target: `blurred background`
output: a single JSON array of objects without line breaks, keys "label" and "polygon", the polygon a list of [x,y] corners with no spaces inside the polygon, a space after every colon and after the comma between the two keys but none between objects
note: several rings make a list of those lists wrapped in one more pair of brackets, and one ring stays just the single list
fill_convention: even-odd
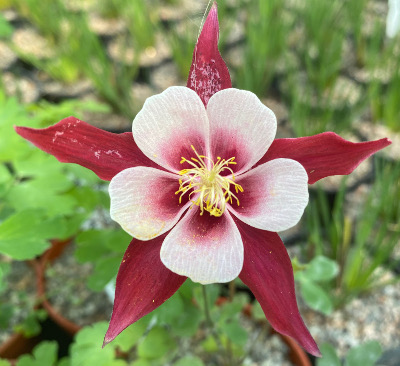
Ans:
[{"label": "blurred background", "polygon": [[[112,306],[104,301],[104,288],[112,295],[112,282],[130,238],[111,223],[108,214],[107,186],[91,173],[74,165],[61,165],[53,158],[33,148],[14,133],[13,124],[44,128],[71,114],[93,125],[112,132],[130,131],[132,120],[147,98],[173,85],[185,85],[195,44],[207,2],[196,0],[0,0],[0,344],[17,331],[28,338],[40,334],[49,314],[41,307],[31,278],[37,269],[37,260],[51,245],[48,239],[74,239],[63,255],[62,263],[46,267],[46,276],[51,288],[47,297],[68,318],[81,326],[98,324],[73,340],[72,352],[60,341],[55,347],[45,344],[47,354],[74,355],[67,365],[106,365],[104,353],[94,361],[79,363],[87,339],[95,339],[97,349],[106,325]],[[377,340],[380,352],[400,350],[400,326],[400,225],[400,60],[399,9],[390,0],[221,0],[218,4],[220,25],[220,51],[229,68],[234,87],[253,91],[278,117],[278,137],[295,137],[333,131],[354,142],[390,137],[394,144],[361,165],[350,177],[329,177],[311,187],[310,203],[300,224],[282,235],[293,261],[302,314],[318,342],[328,342],[341,358],[365,341]],[[171,340],[165,329],[172,330],[173,337],[199,337],[200,316],[189,302],[199,291],[195,284],[190,284],[159,313],[151,340],[143,346],[148,322],[131,331],[140,333],[135,343],[118,345],[125,350],[136,349],[136,356],[147,361],[131,365],[174,365],[183,341]],[[221,325],[221,330],[242,356],[248,354],[255,327],[244,324],[239,311],[245,303],[253,303],[257,315],[261,311],[243,285],[237,280],[235,289],[215,285],[212,295],[238,298],[238,309],[233,316],[238,327]],[[191,315],[184,328],[174,332],[178,317],[185,311]],[[158,358],[150,357],[149,344],[164,344]],[[206,343],[202,352],[213,354],[213,345]],[[198,357],[208,364],[220,364],[202,355]],[[249,364],[266,366],[254,356]],[[57,289],[66,292],[63,300]],[[270,364],[286,365],[282,360]]]}]

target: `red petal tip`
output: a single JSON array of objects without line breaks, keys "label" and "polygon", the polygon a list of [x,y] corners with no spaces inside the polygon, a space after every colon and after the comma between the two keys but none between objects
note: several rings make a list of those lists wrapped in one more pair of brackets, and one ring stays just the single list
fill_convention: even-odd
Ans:
[{"label": "red petal tip", "polygon": [[15,130],[20,136],[29,141],[37,147],[46,152],[56,157],[59,161],[69,163],[75,163],[85,167],[91,170],[98,175],[101,179],[110,180],[121,171],[128,168],[136,166],[157,166],[153,162],[144,155],[135,143],[131,133],[116,134],[101,130],[74,117],[67,117],[54,125],[43,129],[37,129],[26,127],[14,126]]},{"label": "red petal tip", "polygon": [[113,340],[111,339],[109,339],[105,337],[103,342],[102,347],[103,348],[107,345]]},{"label": "red petal tip", "polygon": [[221,90],[232,87],[231,81],[228,69],[218,50],[219,29],[217,4],[215,1],[210,10],[198,39],[194,50],[191,68],[190,68],[187,86],[197,92],[204,104],[206,106],[212,95]]},{"label": "red petal tip", "polygon": [[276,139],[263,157],[258,163],[258,165],[277,158],[286,158],[298,161],[306,170],[309,176],[309,184],[312,184],[325,177],[335,175],[346,175],[351,173],[359,164],[372,155],[382,149],[390,145],[392,141],[386,137],[378,140],[361,142],[355,143],[344,139],[335,133],[331,132],[325,132],[320,134],[306,137],[294,138]]}]

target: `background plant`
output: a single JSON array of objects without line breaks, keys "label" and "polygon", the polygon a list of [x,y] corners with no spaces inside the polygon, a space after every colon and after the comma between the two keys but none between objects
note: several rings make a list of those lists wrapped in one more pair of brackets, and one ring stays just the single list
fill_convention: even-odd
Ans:
[{"label": "background plant", "polygon": [[[149,85],[150,74],[166,63],[174,62],[181,85],[185,84],[202,13],[184,13],[182,0],[148,1],[106,0],[95,6],[89,2],[0,0],[0,9],[14,8],[19,20],[8,20],[0,13],[0,39],[18,53],[19,61],[0,76],[0,137],[0,161],[0,252],[13,262],[33,258],[49,247],[49,238],[76,236],[75,258],[80,263],[90,263],[94,268],[86,284],[92,291],[101,291],[115,277],[120,259],[130,238],[115,227],[87,228],[87,222],[94,212],[105,212],[109,207],[104,185],[91,173],[75,165],[66,166],[22,141],[13,131],[13,124],[45,127],[69,115],[83,116],[88,111],[107,114],[112,111],[132,119],[143,103],[133,97],[132,89],[139,83]],[[281,124],[296,135],[308,135],[328,130],[358,133],[356,122],[368,120],[398,132],[400,89],[398,37],[390,41],[385,38],[384,17],[373,13],[374,0],[346,1],[311,0],[306,1],[219,1],[221,27],[220,48],[234,74],[234,86],[254,91],[262,98],[273,99],[289,111]],[[299,291],[308,306],[326,314],[359,296],[380,286],[398,281],[398,261],[392,251],[399,239],[400,168],[398,161],[375,159],[375,176],[366,183],[366,193],[359,197],[357,215],[349,213],[349,199],[362,182],[349,187],[345,180],[336,192],[327,192],[324,186],[312,194],[303,227],[306,238],[301,258],[294,264]],[[177,366],[201,365],[210,360],[241,360],[249,349],[249,332],[242,327],[241,308],[250,300],[241,284],[236,294],[219,307],[213,306],[218,296],[230,294],[226,287],[212,286],[207,287],[211,321],[215,328],[214,335],[207,330],[201,288],[188,281],[176,295],[150,316],[126,331],[127,335],[103,350],[99,349],[106,326],[103,322],[83,329],[74,340],[68,359],[59,361],[59,365],[126,365],[144,366],[170,363]],[[29,105],[22,105],[19,91],[8,97],[5,85],[9,71],[19,76],[47,76],[68,86],[80,81],[89,81],[95,96],[107,104],[71,99],[53,105],[45,100]],[[44,39],[48,48],[45,57],[27,53],[13,44],[13,33],[22,24],[31,26]],[[58,346],[45,342],[38,347],[32,356],[21,359],[19,366],[54,364]],[[113,35],[98,34],[90,24],[93,13],[101,18],[122,21],[122,30]],[[26,331],[39,327],[41,315],[32,310],[19,329]],[[0,261],[0,292],[5,290],[9,266]],[[142,61],[150,54],[157,53],[165,44],[169,53],[149,64]],[[2,303],[0,307],[0,325],[5,325],[13,309]],[[178,352],[178,343],[189,344],[195,338],[199,344],[181,357]],[[346,96],[348,84],[356,86],[359,97],[354,103]],[[179,19],[160,18],[165,7],[174,7]],[[119,43],[118,55],[111,55],[108,45],[117,39]],[[117,357],[114,350],[118,347],[131,355],[128,360]],[[256,302],[253,307],[255,319],[265,317]]]}]

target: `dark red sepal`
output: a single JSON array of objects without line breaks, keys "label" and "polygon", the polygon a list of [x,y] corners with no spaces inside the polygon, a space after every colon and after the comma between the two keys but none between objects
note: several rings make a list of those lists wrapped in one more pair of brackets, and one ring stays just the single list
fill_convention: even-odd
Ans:
[{"label": "dark red sepal", "polygon": [[295,293],[293,271],[290,259],[282,241],[277,233],[275,233],[254,228],[234,218],[241,234],[244,246],[244,262],[242,270],[239,277],[251,290],[260,304],[268,320],[273,328],[280,333],[291,337],[297,341],[306,351],[316,356],[321,356],[319,349],[304,323],[298,310]]},{"label": "dark red sepal", "polygon": [[140,241],[136,239],[132,240],[125,253],[117,275],[115,299],[113,311],[109,327],[105,336],[103,346],[110,342],[127,327],[141,318],[154,310],[161,305],[175,293],[187,278],[172,272],[163,265],[160,259],[160,250],[162,242],[167,234],[165,234],[149,241]]},{"label": "dark red sepal", "polygon": [[218,50],[219,29],[217,5],[215,1],[208,15],[194,50],[193,57],[188,79],[187,86],[197,92],[206,107],[211,96],[222,89],[231,88],[232,85],[228,69]]},{"label": "dark red sepal", "polygon": [[137,146],[130,132],[119,134],[112,133],[99,129],[84,122],[74,117],[68,117],[54,125],[43,129],[36,129],[25,127],[15,127],[16,132],[21,136],[42,150],[55,156],[60,162],[75,163],[85,167],[91,170],[104,180],[111,180],[116,174],[125,169],[136,166],[150,166],[160,168],[159,166],[145,156]]},{"label": "dark red sepal", "polygon": [[325,177],[336,175],[345,175],[349,174],[362,162],[370,156],[378,151],[391,144],[390,140],[386,138],[374,141],[355,143],[346,140],[332,132],[326,132],[317,135],[305,137],[278,139],[274,140],[267,152],[257,164],[258,165],[277,158],[287,158],[295,160],[302,164],[307,172],[309,179],[308,183],[312,184]]}]

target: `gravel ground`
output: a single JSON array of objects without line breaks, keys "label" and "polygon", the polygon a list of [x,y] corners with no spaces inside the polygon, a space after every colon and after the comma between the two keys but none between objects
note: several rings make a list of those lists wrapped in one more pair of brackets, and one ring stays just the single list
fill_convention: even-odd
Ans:
[{"label": "gravel ground", "polygon": [[329,316],[325,316],[303,307],[302,312],[303,317],[311,333],[319,344],[326,342],[331,343],[337,350],[340,356],[345,355],[350,348],[358,345],[366,341],[375,340],[379,342],[384,350],[393,349],[400,347],[400,283],[376,289],[365,296],[357,298],[343,308],[334,312]]},{"label": "gravel ground", "polygon": [[[13,313],[9,320],[9,325],[4,329],[0,327],[0,344],[6,340],[13,332],[13,328],[22,322],[32,310],[35,303],[36,287],[34,279],[33,270],[24,262],[13,261],[11,264],[11,270],[5,278],[7,284],[7,288],[4,292],[0,294],[0,304],[12,305]],[[5,257],[0,255],[0,261],[10,261]]]},{"label": "gravel ground", "polygon": [[65,251],[61,257],[54,262],[52,266],[47,269],[47,291],[50,302],[58,312],[70,320],[81,326],[88,325],[98,321],[109,321],[112,311],[112,305],[108,300],[104,292],[97,293],[88,289],[86,285],[86,278],[91,274],[92,268],[91,264],[78,264],[73,255],[74,246],[70,245]]}]

